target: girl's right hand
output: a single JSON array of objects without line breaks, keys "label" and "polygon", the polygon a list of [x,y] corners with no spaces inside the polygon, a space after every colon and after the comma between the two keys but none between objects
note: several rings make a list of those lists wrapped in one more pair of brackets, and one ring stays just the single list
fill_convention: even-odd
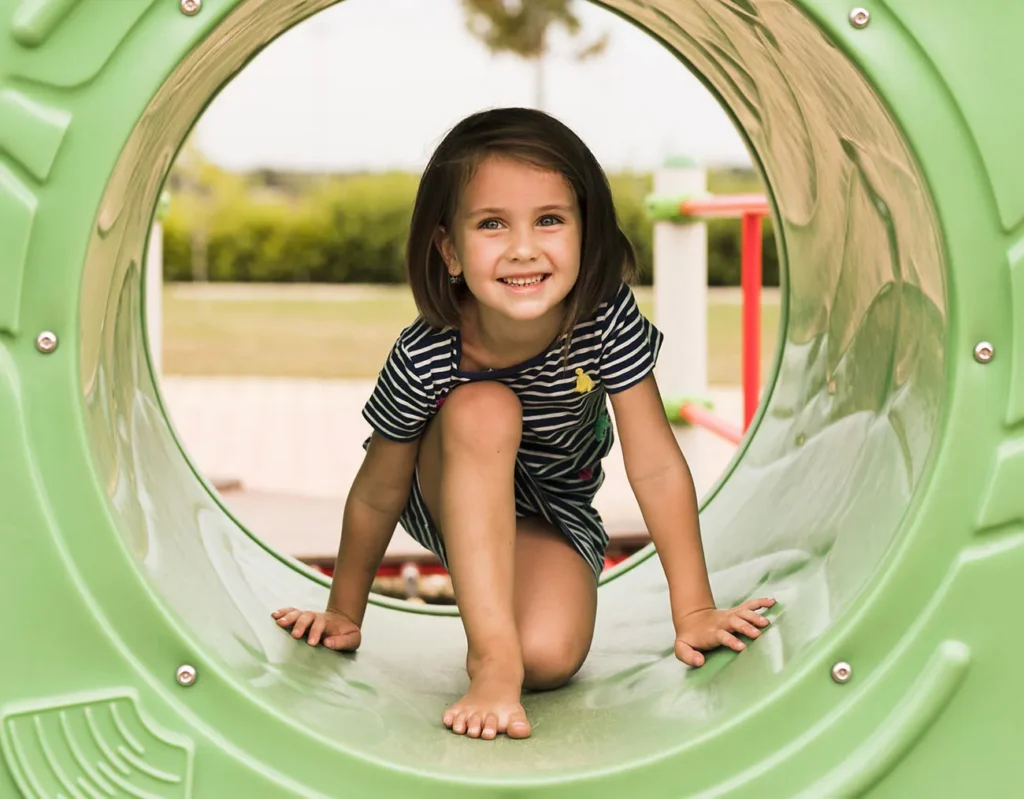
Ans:
[{"label": "girl's right hand", "polygon": [[329,610],[322,612],[308,611],[287,607],[273,612],[272,616],[282,628],[292,627],[292,636],[297,639],[301,639],[308,629],[308,642],[310,646],[315,646],[322,642],[325,647],[340,651],[355,651],[361,643],[361,634],[359,626],[343,613]]}]

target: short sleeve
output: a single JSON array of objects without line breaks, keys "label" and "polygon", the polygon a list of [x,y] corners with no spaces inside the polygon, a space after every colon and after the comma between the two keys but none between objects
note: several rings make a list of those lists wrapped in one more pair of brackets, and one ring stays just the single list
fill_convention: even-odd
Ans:
[{"label": "short sleeve", "polygon": [[393,347],[379,374],[375,387],[363,410],[363,415],[375,431],[386,438],[400,442],[414,441],[422,434],[427,422],[436,411],[432,397],[425,389],[422,378],[406,351],[400,338]]},{"label": "short sleeve", "polygon": [[613,394],[626,390],[640,382],[654,370],[664,335],[641,313],[633,293],[627,284],[623,284],[609,306],[605,316],[600,369],[602,381],[607,392]]}]

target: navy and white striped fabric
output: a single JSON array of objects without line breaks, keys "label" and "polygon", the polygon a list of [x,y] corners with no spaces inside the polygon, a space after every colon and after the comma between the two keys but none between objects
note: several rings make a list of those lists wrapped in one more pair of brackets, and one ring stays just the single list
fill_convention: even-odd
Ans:
[{"label": "navy and white striped fabric", "polygon": [[[592,502],[604,478],[601,462],[613,445],[613,432],[607,407],[607,394],[623,391],[644,379],[654,368],[664,336],[641,314],[632,291],[623,283],[612,300],[602,304],[591,318],[575,326],[566,363],[563,359],[564,338],[554,343],[548,350],[514,367],[480,372],[460,371],[461,341],[459,330],[430,328],[420,317],[401,333],[386,362],[362,414],[378,434],[394,441],[412,441],[419,437],[450,391],[463,384],[479,380],[497,381],[512,389],[522,404],[523,428],[515,472],[516,515],[538,515],[563,532],[597,573],[602,571],[608,536]],[[424,502],[417,472],[410,499],[400,521],[408,533],[446,563],[444,544]]]}]

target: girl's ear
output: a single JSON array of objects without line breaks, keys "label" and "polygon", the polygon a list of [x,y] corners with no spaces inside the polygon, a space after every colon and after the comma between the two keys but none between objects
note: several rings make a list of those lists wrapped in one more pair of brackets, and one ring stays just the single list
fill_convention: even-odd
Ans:
[{"label": "girl's ear", "polygon": [[458,262],[455,245],[452,237],[443,226],[439,226],[434,237],[434,244],[446,265],[447,270],[451,276],[456,276],[462,274],[462,269]]}]

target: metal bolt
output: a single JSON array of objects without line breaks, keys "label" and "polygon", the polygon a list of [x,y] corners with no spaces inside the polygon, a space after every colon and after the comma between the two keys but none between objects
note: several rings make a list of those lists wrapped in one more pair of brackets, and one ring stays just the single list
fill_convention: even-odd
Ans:
[{"label": "metal bolt", "polygon": [[51,353],[57,348],[58,340],[56,334],[50,331],[44,331],[37,336],[36,343],[37,349],[41,352],[47,354]]},{"label": "metal bolt", "polygon": [[831,674],[834,681],[838,683],[845,683],[849,681],[852,675],[852,668],[850,664],[844,661],[839,661],[832,666]]},{"label": "metal bolt", "polygon": [[870,23],[870,12],[861,6],[852,10],[849,17],[851,25],[856,28],[861,29],[865,28]]},{"label": "metal bolt", "polygon": [[181,0],[180,6],[182,11],[185,15],[192,16],[196,15],[201,10],[202,4],[202,0]]},{"label": "metal bolt", "polygon": [[177,682],[183,686],[188,687],[194,684],[197,678],[197,671],[192,665],[184,664],[177,669],[176,676]]},{"label": "metal bolt", "polygon": [[988,363],[994,358],[994,346],[989,342],[983,341],[976,344],[974,351],[974,358],[980,363]]}]

